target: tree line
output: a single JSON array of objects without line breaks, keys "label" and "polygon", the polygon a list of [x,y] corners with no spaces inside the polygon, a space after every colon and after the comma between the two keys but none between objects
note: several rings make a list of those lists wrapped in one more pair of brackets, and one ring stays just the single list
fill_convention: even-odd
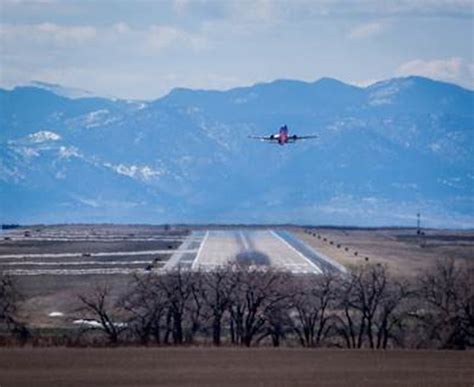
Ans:
[{"label": "tree line", "polygon": [[[99,343],[103,345],[137,344],[144,345],[190,345],[281,346],[364,348],[378,349],[397,348],[433,348],[466,349],[474,345],[474,291],[472,286],[473,266],[457,264],[452,260],[440,261],[430,270],[411,280],[401,280],[391,276],[385,266],[365,264],[344,275],[332,273],[296,275],[259,266],[229,265],[210,272],[199,272],[179,269],[160,274],[135,275],[125,292],[117,297],[109,286],[102,285],[78,297],[77,315],[86,323],[80,331],[69,332],[82,344]],[[0,319],[4,332],[25,338],[27,329],[15,316],[18,293],[11,278],[3,276],[0,291]]]}]

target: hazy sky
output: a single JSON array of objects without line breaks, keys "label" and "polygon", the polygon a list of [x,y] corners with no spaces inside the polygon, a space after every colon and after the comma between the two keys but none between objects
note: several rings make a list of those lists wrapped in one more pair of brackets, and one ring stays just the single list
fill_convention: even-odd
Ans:
[{"label": "hazy sky", "polygon": [[393,1],[371,0],[354,1],[344,0],[295,0],[291,1],[247,0],[238,1],[176,0],[172,1],[40,0],[0,0],[0,83],[2,87],[10,87],[33,80],[38,80],[91,90],[101,94],[126,98],[158,98],[174,87],[211,88],[222,89],[282,78],[298,79],[312,81],[325,76],[363,85],[389,77],[417,74],[456,83],[474,89],[474,0],[403,0]]}]

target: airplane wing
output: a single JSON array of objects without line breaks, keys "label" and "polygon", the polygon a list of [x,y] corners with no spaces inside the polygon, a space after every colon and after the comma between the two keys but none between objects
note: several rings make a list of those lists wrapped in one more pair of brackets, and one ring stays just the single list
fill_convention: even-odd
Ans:
[{"label": "airplane wing", "polygon": [[318,136],[316,135],[308,135],[304,136],[293,136],[295,140],[305,140],[309,139],[318,138]]},{"label": "airplane wing", "polygon": [[308,135],[304,136],[292,135],[288,137],[287,143],[289,144],[294,143],[298,140],[306,140],[316,138],[319,136],[315,135]]},{"label": "airplane wing", "polygon": [[273,135],[271,136],[257,136],[251,135],[247,138],[257,139],[261,141],[278,141],[278,136]]}]

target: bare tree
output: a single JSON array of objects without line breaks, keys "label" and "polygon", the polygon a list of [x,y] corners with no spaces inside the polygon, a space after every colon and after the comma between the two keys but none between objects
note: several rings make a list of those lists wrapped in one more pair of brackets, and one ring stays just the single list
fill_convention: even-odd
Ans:
[{"label": "bare tree", "polygon": [[217,346],[221,345],[222,327],[224,315],[228,309],[233,291],[235,287],[235,282],[231,281],[231,266],[226,266],[210,272],[203,273],[203,284],[201,291],[201,295],[203,302],[206,307],[211,323],[212,337],[213,344]]},{"label": "bare tree", "polygon": [[409,327],[407,322],[411,314],[410,301],[414,294],[411,286],[407,283],[394,280],[390,278],[381,298],[373,320],[374,324],[376,339],[375,348],[380,349],[386,349],[390,339],[399,346],[403,347],[402,336]]},{"label": "bare tree", "polygon": [[288,297],[285,293],[280,291],[283,287],[285,277],[282,273],[267,269],[257,269],[247,266],[234,266],[231,279],[234,285],[234,291],[232,292],[229,305],[230,318],[230,327],[232,342],[241,344],[247,346],[251,346],[255,338],[263,333],[269,312],[280,302],[284,299]]},{"label": "bare tree", "polygon": [[193,300],[193,272],[188,270],[184,270],[179,267],[178,268],[163,275],[159,282],[159,286],[165,297],[168,306],[167,325],[172,327],[171,330],[173,341],[175,345],[184,343],[184,329],[185,319],[189,310],[190,304]]},{"label": "bare tree", "polygon": [[186,307],[186,318],[185,320],[187,329],[185,331],[185,336],[186,342],[191,343],[193,342],[196,335],[201,329],[206,322],[208,316],[204,312],[204,302],[203,298],[204,280],[203,273],[199,272],[194,272],[191,278],[190,297],[190,301]]},{"label": "bare tree", "polygon": [[372,265],[366,266],[356,274],[355,289],[355,297],[353,307],[359,308],[365,321],[365,326],[370,348],[375,348],[374,325],[378,307],[380,307],[387,288],[387,274],[385,269],[383,266]]},{"label": "bare tree", "polygon": [[107,335],[110,343],[115,344],[118,342],[120,334],[126,329],[126,324],[122,322],[117,321],[117,307],[113,304],[110,290],[108,286],[104,285],[103,286],[99,286],[88,295],[80,295],[79,298],[81,305],[78,312],[81,312],[83,319],[93,322],[97,322],[99,324],[99,328]]},{"label": "bare tree", "polygon": [[293,294],[291,306],[292,327],[298,338],[302,346],[309,347],[318,346],[327,335],[331,327],[330,323],[331,317],[330,309],[334,307],[336,278],[332,273],[326,273],[320,276],[311,275],[300,278],[298,282],[298,290]]},{"label": "bare tree", "polygon": [[338,331],[343,338],[348,348],[361,348],[366,343],[371,348],[387,348],[389,338],[397,338],[394,333],[397,328],[401,329],[404,319],[407,315],[403,307],[403,301],[407,299],[410,293],[406,285],[397,282],[390,276],[384,266],[368,264],[360,267],[353,271],[349,276],[342,279],[338,293],[338,302],[339,312],[337,313]]},{"label": "bare tree", "polygon": [[265,323],[263,331],[261,335],[255,340],[258,343],[269,336],[274,347],[279,347],[282,340],[286,338],[291,332],[291,318],[288,312],[291,306],[291,293],[285,293],[285,289],[279,289],[281,297],[280,297],[274,302],[266,308],[264,313]]},{"label": "bare tree", "polygon": [[339,279],[337,289],[337,312],[335,315],[336,327],[338,334],[342,337],[347,348],[361,348],[363,343],[363,337],[365,329],[365,317],[360,307],[354,307],[357,302],[356,292],[357,290],[357,276],[352,274],[344,278]]},{"label": "bare tree", "polygon": [[8,330],[17,322],[15,317],[17,310],[17,304],[20,296],[14,283],[10,276],[0,274],[0,323],[5,324]]},{"label": "bare tree", "polygon": [[474,290],[472,284],[474,273],[473,267],[457,263],[452,259],[442,261],[438,261],[431,271],[419,277],[420,288],[419,293],[422,303],[417,315],[423,325],[429,341],[435,341],[440,348],[458,348],[462,349],[473,346],[474,342]]},{"label": "bare tree", "polygon": [[22,297],[15,282],[11,276],[0,273],[0,327],[3,326],[5,330],[15,335],[22,342],[26,341],[30,335],[29,331],[25,325],[21,323],[17,316],[18,308],[18,304]]},{"label": "bare tree", "polygon": [[166,298],[159,285],[160,276],[152,275],[142,276],[138,275],[134,277],[130,291],[121,299],[120,304],[122,308],[128,312],[130,316],[128,320],[129,326],[133,333],[139,337],[141,344],[147,345],[152,337],[157,345],[162,342],[163,326],[167,311],[168,305]]}]

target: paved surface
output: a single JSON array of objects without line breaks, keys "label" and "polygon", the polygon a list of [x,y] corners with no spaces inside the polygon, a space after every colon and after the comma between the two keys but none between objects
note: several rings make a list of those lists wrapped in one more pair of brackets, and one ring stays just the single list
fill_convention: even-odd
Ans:
[{"label": "paved surface", "polygon": [[289,232],[285,231],[279,231],[275,233],[277,233],[296,249],[306,256],[310,260],[316,264],[324,271],[338,271],[342,273],[346,273],[347,269],[341,264],[326,255],[323,254],[299,239],[295,236]]},{"label": "paved surface", "polygon": [[[182,251],[178,250],[166,265],[164,269],[172,269],[178,266],[200,270],[210,270],[233,262],[244,263],[251,265],[261,265],[272,266],[279,270],[289,271],[295,273],[314,273],[319,274],[325,271],[336,271],[345,272],[345,268],[327,257],[319,253],[289,233],[284,231],[264,230],[240,230],[220,231],[195,232],[191,236],[189,242],[184,242],[181,247]],[[196,253],[189,252],[190,248],[195,246],[200,237],[200,247]]]},{"label": "paved surface", "polygon": [[192,264],[202,245],[205,237],[206,233],[201,231],[193,231],[190,235],[180,246],[177,250],[167,262],[162,269],[167,270],[172,270],[179,266],[182,268],[187,269],[191,268]]}]

